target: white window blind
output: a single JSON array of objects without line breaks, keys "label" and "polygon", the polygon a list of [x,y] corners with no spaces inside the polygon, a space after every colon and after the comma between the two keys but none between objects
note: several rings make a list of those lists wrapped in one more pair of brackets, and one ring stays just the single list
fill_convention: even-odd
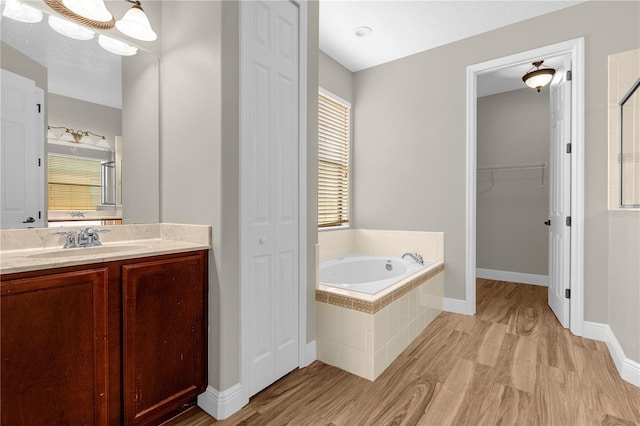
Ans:
[{"label": "white window blind", "polygon": [[101,161],[81,158],[76,158],[53,155],[48,155],[48,210],[96,210],[96,206],[101,203]]},{"label": "white window blind", "polygon": [[330,96],[320,92],[319,97],[318,130],[318,227],[340,226],[349,223],[349,178],[350,128],[350,106],[338,101]]}]

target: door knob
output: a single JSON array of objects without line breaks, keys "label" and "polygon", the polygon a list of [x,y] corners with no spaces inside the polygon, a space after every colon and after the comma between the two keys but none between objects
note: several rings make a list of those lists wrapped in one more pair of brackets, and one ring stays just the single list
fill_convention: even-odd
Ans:
[{"label": "door knob", "polygon": [[259,243],[261,244],[265,244],[266,242],[266,237],[260,237],[259,239]]},{"label": "door knob", "polygon": [[35,221],[36,220],[32,217],[29,217],[24,221],[21,223],[34,223]]},{"label": "door knob", "polygon": [[544,224],[548,226],[552,225],[551,224],[550,218],[549,220],[545,221]]}]

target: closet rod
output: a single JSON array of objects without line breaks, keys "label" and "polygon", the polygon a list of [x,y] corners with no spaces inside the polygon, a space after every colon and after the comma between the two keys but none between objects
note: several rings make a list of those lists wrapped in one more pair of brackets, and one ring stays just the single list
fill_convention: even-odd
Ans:
[{"label": "closet rod", "polygon": [[533,163],[517,165],[500,166],[480,167],[477,168],[477,171],[488,171],[511,170],[524,170],[539,169],[543,169],[547,168],[547,163],[544,162],[540,163]]}]

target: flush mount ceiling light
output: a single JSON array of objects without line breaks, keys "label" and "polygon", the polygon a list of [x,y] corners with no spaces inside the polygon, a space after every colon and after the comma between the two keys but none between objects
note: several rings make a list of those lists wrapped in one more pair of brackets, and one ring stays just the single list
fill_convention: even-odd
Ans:
[{"label": "flush mount ceiling light", "polygon": [[69,21],[63,19],[53,15],[50,15],[48,19],[49,26],[55,31],[67,37],[78,40],[89,40],[93,38],[95,34],[94,31]]},{"label": "flush mount ceiling light", "polygon": [[103,35],[99,35],[98,40],[99,45],[109,52],[119,55],[124,56],[131,56],[136,54],[138,49],[125,43],[115,39]]},{"label": "flush mount ceiling light", "polygon": [[543,68],[540,68],[544,61],[540,60],[532,63],[535,69],[531,69],[521,78],[527,86],[537,89],[538,92],[540,92],[542,87],[548,84],[552,79],[555,73],[555,69],[547,67]]},{"label": "flush mount ceiling light", "polygon": [[28,5],[26,5],[16,0],[9,0],[6,1],[2,15],[6,17],[20,22],[27,23],[37,23],[41,21],[43,17],[43,15],[41,11]]},{"label": "flush mount ceiling light", "polygon": [[63,16],[76,22],[91,28],[106,30],[113,28],[115,25],[115,20],[104,4],[103,0],[43,0],[47,5]]},{"label": "flush mount ceiling light", "polygon": [[117,21],[115,25],[118,30],[129,37],[144,41],[152,41],[157,39],[157,35],[152,29],[149,20],[143,10],[139,1],[126,0],[133,4],[132,8],[128,11],[126,13],[121,20]]},{"label": "flush mount ceiling light", "polygon": [[370,27],[366,26],[359,26],[354,29],[354,33],[356,36],[361,38],[370,36],[372,34],[372,30]]}]

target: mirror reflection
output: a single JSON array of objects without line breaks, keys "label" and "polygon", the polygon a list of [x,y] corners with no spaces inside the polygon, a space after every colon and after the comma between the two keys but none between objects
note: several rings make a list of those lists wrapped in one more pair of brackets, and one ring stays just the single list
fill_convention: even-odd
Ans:
[{"label": "mirror reflection", "polygon": [[[28,23],[2,17],[1,34],[2,94],[2,181],[0,187],[1,207],[0,218],[1,228],[22,228],[73,225],[110,225],[122,223],[157,221],[157,214],[136,215],[136,197],[126,196],[127,168],[135,169],[137,165],[132,161],[140,156],[135,151],[136,141],[145,130],[137,127],[135,117],[144,116],[144,121],[137,124],[157,130],[157,57],[140,49],[132,56],[119,56],[100,47],[97,36],[87,40],[78,40],[58,33],[48,21],[46,12],[40,22]],[[151,131],[154,147],[147,140],[142,144],[152,160],[157,149],[157,134]],[[146,188],[135,188],[150,193],[158,193],[158,180],[151,177],[145,182]],[[146,99],[127,99],[132,93],[140,93],[143,84]],[[123,126],[123,110],[130,123]],[[127,221],[127,210],[134,219]],[[33,104],[33,110],[23,106]],[[150,96],[148,88],[155,90]],[[136,111],[144,105],[144,111]]]}]

